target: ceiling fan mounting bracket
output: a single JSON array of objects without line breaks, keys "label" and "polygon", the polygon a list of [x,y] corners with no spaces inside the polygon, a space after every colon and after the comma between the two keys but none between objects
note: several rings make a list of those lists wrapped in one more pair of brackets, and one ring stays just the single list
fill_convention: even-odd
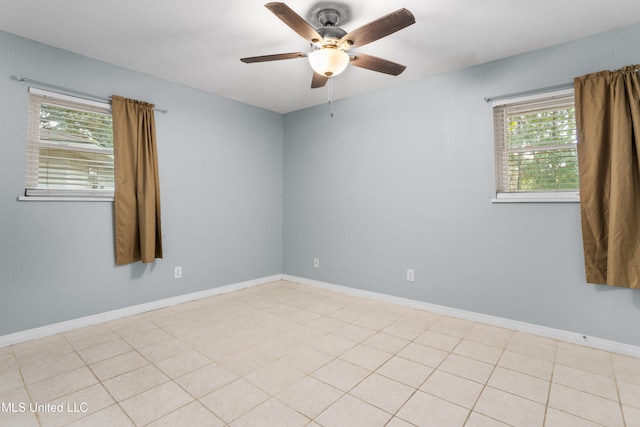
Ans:
[{"label": "ceiling fan mounting bracket", "polygon": [[334,26],[343,25],[349,22],[351,15],[350,7],[343,3],[327,1],[321,1],[312,6],[307,16],[309,23],[316,28],[328,26]]},{"label": "ceiling fan mounting bracket", "polygon": [[337,27],[340,22],[340,15],[338,11],[334,9],[324,9],[318,12],[318,21],[321,23],[323,27]]}]

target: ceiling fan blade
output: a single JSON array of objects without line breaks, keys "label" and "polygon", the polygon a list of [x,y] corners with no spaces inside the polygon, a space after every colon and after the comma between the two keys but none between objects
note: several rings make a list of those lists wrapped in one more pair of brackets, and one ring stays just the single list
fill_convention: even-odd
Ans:
[{"label": "ceiling fan blade", "polygon": [[306,40],[314,44],[320,43],[323,39],[314,28],[294,11],[285,4],[280,2],[273,2],[265,4],[266,9],[267,8],[287,25]]},{"label": "ceiling fan blade", "polygon": [[354,66],[391,75],[396,76],[402,73],[406,68],[406,66],[388,60],[373,56],[362,54],[356,54],[354,58],[349,62]]},{"label": "ceiling fan blade", "polygon": [[269,55],[257,56],[253,57],[241,58],[240,60],[245,63],[251,63],[273,61],[289,59],[302,58],[306,56],[306,54],[299,52],[294,52],[292,53],[275,54]]},{"label": "ceiling fan blade", "polygon": [[317,88],[324,87],[328,81],[329,77],[314,72],[312,79],[311,88]]},{"label": "ceiling fan blade", "polygon": [[354,47],[362,46],[389,35],[415,23],[415,17],[409,10],[402,8],[395,11],[356,29],[343,36],[340,41],[345,42]]}]

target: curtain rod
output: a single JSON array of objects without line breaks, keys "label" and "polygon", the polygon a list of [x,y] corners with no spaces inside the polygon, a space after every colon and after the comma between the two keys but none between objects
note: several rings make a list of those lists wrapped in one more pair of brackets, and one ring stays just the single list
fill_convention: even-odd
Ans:
[{"label": "curtain rod", "polygon": [[[493,101],[519,97],[523,96],[532,95],[540,93],[550,92],[558,90],[573,88],[575,83],[571,82],[572,83],[567,83],[541,88],[521,92],[506,94],[498,96],[490,97],[485,97],[484,101],[488,103]],[[640,68],[634,70],[640,74]]]},{"label": "curtain rod", "polygon": [[[111,97],[103,97],[87,93],[64,87],[28,78],[23,76],[19,76],[11,75],[10,78],[18,82],[33,83],[31,84],[40,85],[52,89],[57,89],[70,94],[76,95],[93,100],[107,103],[111,104]],[[166,109],[154,108],[154,111],[157,111],[163,114],[165,114],[169,111]]]},{"label": "curtain rod", "polygon": [[484,101],[488,103],[493,101],[519,97],[524,96],[531,95],[548,92],[552,92],[558,90],[573,88],[574,84],[572,82],[563,84],[541,88],[525,91],[519,92],[490,97],[485,97]]}]

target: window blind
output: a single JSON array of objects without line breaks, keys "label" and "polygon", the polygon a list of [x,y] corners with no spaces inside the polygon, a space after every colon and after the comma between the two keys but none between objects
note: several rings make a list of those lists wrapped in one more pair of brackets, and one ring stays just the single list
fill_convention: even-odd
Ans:
[{"label": "window blind", "polygon": [[548,94],[524,100],[494,106],[494,127],[496,166],[496,181],[497,193],[554,192],[577,192],[578,185],[577,141],[573,90],[552,95]]},{"label": "window blind", "polygon": [[30,88],[27,130],[27,159],[25,185],[25,196],[32,196],[113,197],[114,181],[111,105],[32,88]]}]

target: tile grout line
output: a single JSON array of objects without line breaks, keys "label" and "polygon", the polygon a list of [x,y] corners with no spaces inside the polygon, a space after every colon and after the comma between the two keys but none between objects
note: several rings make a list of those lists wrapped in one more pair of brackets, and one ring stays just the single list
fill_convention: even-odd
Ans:
[{"label": "tile grout line", "polygon": [[[88,414],[87,417],[103,410],[111,406],[117,406],[127,418],[131,421],[132,425],[136,425],[134,421],[124,409],[120,405],[117,399],[113,396],[109,390],[97,376],[93,369],[92,370],[90,366],[82,357],[71,343],[71,342],[64,333],[61,333],[62,336],[69,345],[77,355],[83,362],[85,367],[89,370],[96,380],[105,391],[111,398],[113,400],[114,404],[101,409],[91,414]],[[82,417],[78,420],[85,418],[86,417]],[[78,421],[77,419],[72,422]]]},{"label": "tile grout line", "polygon": [[608,353],[610,365],[613,372],[613,378],[616,390],[616,393],[618,400],[623,426],[627,426],[626,417],[623,404],[619,386],[618,375],[616,371],[614,362],[613,357],[611,353]]}]

